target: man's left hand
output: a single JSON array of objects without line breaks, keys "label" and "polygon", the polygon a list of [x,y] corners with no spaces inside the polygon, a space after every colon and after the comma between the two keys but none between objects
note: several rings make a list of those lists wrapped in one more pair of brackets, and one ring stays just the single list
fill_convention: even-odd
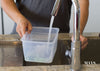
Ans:
[{"label": "man's left hand", "polygon": [[82,49],[86,48],[87,44],[88,46],[88,42],[87,38],[82,35],[80,35],[80,37],[81,45]]},{"label": "man's left hand", "polygon": [[[81,45],[82,49],[86,48],[87,44],[88,46],[88,42],[87,38],[82,35],[80,35],[80,37]],[[71,39],[73,42],[73,35]]]}]

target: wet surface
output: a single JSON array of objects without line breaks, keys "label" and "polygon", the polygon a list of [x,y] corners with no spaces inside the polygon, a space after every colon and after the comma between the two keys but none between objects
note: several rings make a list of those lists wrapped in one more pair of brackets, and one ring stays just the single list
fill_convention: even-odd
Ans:
[{"label": "wet surface", "polygon": [[[81,50],[81,64],[100,64],[100,40],[96,39],[97,40],[92,39],[94,40],[88,40],[88,45],[85,49]],[[51,64],[46,64],[36,63],[24,62],[24,65],[29,66],[34,65],[38,66],[36,65],[68,65],[72,62],[71,61],[70,55],[66,56],[65,57],[65,52],[66,50],[70,51],[71,43],[71,41],[69,40],[65,41],[59,41],[58,44],[58,49],[55,55],[54,60]]]},{"label": "wet surface", "polygon": [[[71,41],[69,40],[66,41],[63,40],[59,41],[58,42],[58,48],[54,58],[53,62],[49,64],[38,63],[34,63],[26,62],[23,60],[23,52],[21,43],[20,45],[13,45],[9,44],[11,45],[5,44],[7,45],[1,44],[0,45],[0,62],[1,62],[0,64],[3,64],[0,66],[23,66],[21,65],[26,66],[35,66],[39,65],[37,66],[46,65],[69,65],[71,63],[70,54],[69,56],[65,56],[65,51],[68,50],[70,51],[71,43]],[[90,39],[92,40],[88,40],[88,46],[83,50],[81,50],[81,63],[84,64],[100,64],[100,40],[98,39]],[[14,44],[13,42],[12,44]]]},{"label": "wet surface", "polygon": [[89,43],[87,47],[86,49],[85,47],[85,49],[81,51],[81,62],[87,64],[96,64],[94,63],[99,64],[100,64],[100,40],[96,39],[98,40],[88,40],[88,44]]},{"label": "wet surface", "polygon": [[20,45],[16,46],[17,45],[0,45],[0,63],[1,65],[0,66],[22,66],[23,64],[23,56],[22,58],[23,54],[22,49]]}]

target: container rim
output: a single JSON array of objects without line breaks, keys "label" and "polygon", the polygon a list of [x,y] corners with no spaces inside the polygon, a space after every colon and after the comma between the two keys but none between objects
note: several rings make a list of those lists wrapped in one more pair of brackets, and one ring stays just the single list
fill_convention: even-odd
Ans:
[{"label": "container rim", "polygon": [[[49,43],[49,44],[53,44],[56,40],[58,38],[59,28],[52,27],[52,29],[56,29],[57,30],[56,33],[58,33],[54,36],[56,36],[52,42],[50,42]],[[43,43],[41,44],[45,43],[48,43],[48,42],[44,42],[38,41],[33,41],[23,40],[23,36],[21,39],[22,43],[23,42],[36,43]],[[38,28],[49,29],[49,27],[31,27],[34,28]]]}]

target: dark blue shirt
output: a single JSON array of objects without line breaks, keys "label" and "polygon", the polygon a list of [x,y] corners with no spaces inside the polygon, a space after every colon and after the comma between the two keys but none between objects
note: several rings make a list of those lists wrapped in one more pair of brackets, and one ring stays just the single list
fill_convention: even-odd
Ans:
[{"label": "dark blue shirt", "polygon": [[[56,0],[17,0],[17,3],[16,3],[18,7],[18,8],[23,15],[31,22],[32,26],[49,26],[51,17],[51,12],[53,8],[55,1]],[[60,28],[60,32],[67,33],[68,33],[70,29],[69,26],[70,15],[71,9],[71,4],[72,4],[71,0],[61,0],[61,5],[57,15],[55,18],[54,22],[53,27],[57,27]],[[15,27],[16,29],[16,24],[13,31],[14,32],[16,31]]]}]

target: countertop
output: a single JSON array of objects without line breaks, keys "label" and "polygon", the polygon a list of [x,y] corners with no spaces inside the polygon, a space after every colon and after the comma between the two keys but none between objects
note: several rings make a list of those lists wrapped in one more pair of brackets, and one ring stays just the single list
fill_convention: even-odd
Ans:
[{"label": "countertop", "polygon": [[[72,71],[70,69],[70,65],[50,65],[52,66],[48,65],[50,66],[15,66],[5,67],[7,66],[3,67],[0,67],[0,71]],[[3,44],[1,45],[5,44],[9,44],[10,45],[11,43],[11,46],[13,42],[14,45],[21,45],[20,38],[18,35],[0,35],[0,45]],[[81,68],[81,71],[100,71],[100,64],[86,64],[88,65],[84,64],[83,64]],[[99,33],[84,33],[85,36],[89,38],[87,39],[100,39],[100,37]],[[70,39],[72,35],[73,34],[66,34],[68,33],[64,34],[66,33],[61,33],[60,35],[59,33],[59,38],[57,39],[62,40],[70,40]]]},{"label": "countertop", "polygon": [[[20,39],[19,35],[15,34],[10,35],[10,34],[6,35],[0,35],[0,41],[19,41]],[[91,33],[83,33],[83,35],[89,39],[97,39],[95,38],[100,39],[100,33],[97,32],[93,33],[95,32]],[[59,33],[58,40],[70,40],[70,39],[72,35],[72,33]]]},{"label": "countertop", "polygon": [[[56,65],[58,66],[55,65],[53,66],[27,66],[13,67],[0,67],[0,71],[72,71],[70,69],[70,65]],[[80,71],[100,71],[100,65],[98,64],[94,64],[96,65],[82,65],[82,67]]]}]

